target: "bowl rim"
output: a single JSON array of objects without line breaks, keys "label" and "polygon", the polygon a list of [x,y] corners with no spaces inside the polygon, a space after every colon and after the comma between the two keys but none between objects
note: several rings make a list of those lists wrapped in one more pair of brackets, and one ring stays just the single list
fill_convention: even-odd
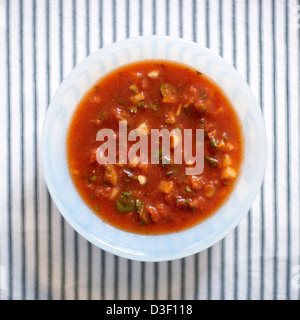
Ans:
[{"label": "bowl rim", "polygon": [[[157,261],[165,261],[177,259],[192,255],[208,248],[218,242],[237,226],[241,220],[250,209],[261,187],[264,177],[267,160],[267,146],[266,131],[262,113],[257,101],[247,84],[232,65],[221,57],[209,49],[194,42],[175,37],[153,35],[155,36],[138,36],[115,42],[100,49],[92,53],[76,66],[63,80],[50,102],[44,121],[41,138],[41,155],[42,169],[48,190],[57,208],[67,222],[83,237],[98,247],[113,254],[129,259],[152,262]],[[198,50],[207,54],[214,59],[228,67],[242,83],[253,100],[253,107],[257,115],[261,137],[259,141],[261,146],[260,163],[258,170],[258,177],[252,191],[247,204],[242,212],[233,220],[226,224],[223,229],[212,237],[207,238],[205,242],[199,241],[187,247],[181,247],[180,250],[164,248],[161,252],[152,250],[144,251],[139,248],[129,249],[116,240],[111,242],[102,239],[86,229],[86,225],[79,223],[73,219],[72,214],[69,213],[56,190],[55,184],[49,168],[49,151],[46,143],[51,125],[51,113],[57,108],[60,96],[68,86],[68,84],[73,78],[75,73],[79,74],[84,69],[86,64],[102,55],[105,55],[113,51],[120,50],[127,46],[134,46],[142,43],[150,46],[157,42],[169,42],[184,47],[193,47]],[[93,213],[95,217],[94,222],[104,225],[107,230],[123,239],[131,237],[131,241],[139,241],[143,243],[147,243],[147,238],[151,244],[161,246],[161,243],[170,243],[175,236],[180,235],[180,239],[184,240],[189,237],[190,230],[196,228],[199,224],[195,226],[178,232],[159,235],[144,235],[127,232],[108,225]],[[200,224],[202,224],[213,217],[217,216],[219,208],[213,215]],[[244,159],[241,164],[241,169],[245,164]],[[214,81],[216,80],[208,74],[207,76]],[[169,59],[160,59],[152,58],[156,60],[171,60]],[[244,152],[244,158],[246,157],[246,145]],[[226,202],[233,196],[231,194]],[[234,110],[236,109],[232,102]],[[116,68],[123,64],[119,64]],[[90,211],[89,207],[85,207]]]}]

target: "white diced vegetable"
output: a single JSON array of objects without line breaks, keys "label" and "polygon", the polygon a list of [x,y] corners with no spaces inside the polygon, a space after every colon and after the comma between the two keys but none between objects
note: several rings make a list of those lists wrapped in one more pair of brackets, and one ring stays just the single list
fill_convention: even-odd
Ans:
[{"label": "white diced vegetable", "polygon": [[159,75],[159,71],[158,70],[154,70],[152,71],[151,71],[147,74],[149,78],[156,79],[158,76]]},{"label": "white diced vegetable", "polygon": [[145,185],[147,183],[147,179],[146,176],[142,175],[138,175],[138,180],[141,185]]},{"label": "white diced vegetable", "polygon": [[237,175],[235,170],[232,167],[228,166],[223,170],[221,177],[222,179],[231,180],[235,179]]}]

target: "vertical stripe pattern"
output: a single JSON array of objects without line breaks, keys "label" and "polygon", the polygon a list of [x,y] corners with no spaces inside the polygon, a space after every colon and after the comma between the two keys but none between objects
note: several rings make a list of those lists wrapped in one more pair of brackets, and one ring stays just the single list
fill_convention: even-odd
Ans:
[{"label": "vertical stripe pattern", "polygon": [[[300,60],[300,0],[186,0],[0,0],[0,86],[2,115],[0,119],[0,162],[0,299],[238,299],[285,299],[298,300],[300,296]],[[151,263],[133,261],[118,257],[97,248],[78,235],[60,215],[47,190],[42,172],[40,154],[40,137],[47,108],[58,86],[73,68],[89,54],[116,41],[135,36],[152,34],[173,36],[196,42],[222,56],[234,66],[249,85],[260,104],[265,120],[268,142],[268,160],[265,178],[261,190],[248,213],[238,226],[221,241],[205,251],[179,260]]]}]

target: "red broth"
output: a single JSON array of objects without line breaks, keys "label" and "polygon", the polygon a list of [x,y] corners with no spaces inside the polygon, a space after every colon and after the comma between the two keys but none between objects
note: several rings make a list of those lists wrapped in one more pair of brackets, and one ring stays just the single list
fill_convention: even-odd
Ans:
[{"label": "red broth", "polygon": [[[220,88],[205,75],[184,65],[167,61],[141,61],[118,68],[101,79],[93,88],[89,90],[77,107],[71,120],[67,136],[67,158],[70,174],[77,190],[88,206],[105,222],[118,228],[131,232],[143,234],[160,234],[180,231],[191,227],[201,222],[214,213],[228,198],[234,187],[240,171],[243,152],[243,142],[241,126],[238,118],[230,102]],[[204,169],[200,175],[187,175],[185,170],[190,164],[175,164],[171,151],[170,164],[151,164],[149,158],[149,164],[134,163],[124,164],[99,164],[96,157],[97,148],[104,142],[96,141],[97,132],[104,128],[111,128],[116,134],[117,156],[119,139],[118,133],[120,120],[127,121],[128,131],[140,127],[144,128],[150,137],[151,129],[193,129],[204,129]],[[134,142],[128,142],[129,149]],[[149,138],[149,155],[151,154]]]}]

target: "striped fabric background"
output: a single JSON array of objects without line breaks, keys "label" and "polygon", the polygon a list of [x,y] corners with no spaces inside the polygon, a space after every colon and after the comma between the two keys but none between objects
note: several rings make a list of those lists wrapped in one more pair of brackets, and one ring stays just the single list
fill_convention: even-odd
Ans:
[{"label": "striped fabric background", "polygon": [[[0,0],[0,240],[0,299],[289,299],[298,300],[300,296],[300,170],[300,140],[300,0],[290,0],[94,0]],[[83,59],[90,53],[113,42],[129,37],[152,34],[168,35],[194,41],[221,55],[236,67],[249,84],[260,104],[265,118],[269,148],[267,169],[263,186],[250,211],[237,228],[224,239],[209,249],[193,256],[171,262],[145,263],[123,259],[98,249],[77,234],[63,219],[48,194],[42,174],[40,156],[40,139],[43,122],[49,102],[63,78]]]}]

